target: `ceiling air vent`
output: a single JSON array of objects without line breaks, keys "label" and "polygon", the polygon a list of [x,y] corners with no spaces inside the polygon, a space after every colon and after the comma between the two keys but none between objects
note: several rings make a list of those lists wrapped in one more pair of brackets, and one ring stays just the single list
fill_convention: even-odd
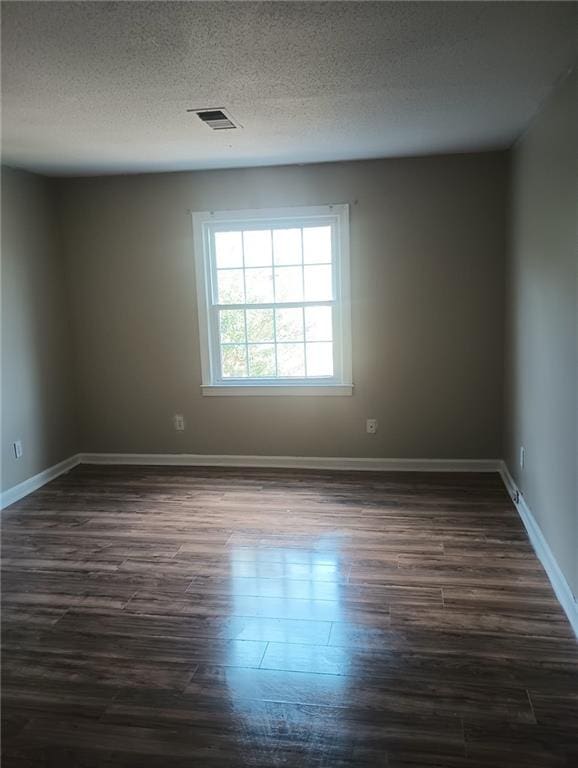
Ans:
[{"label": "ceiling air vent", "polygon": [[192,109],[186,111],[194,113],[199,117],[199,119],[213,130],[225,130],[238,128],[239,126],[235,124],[229,115],[222,108]]}]

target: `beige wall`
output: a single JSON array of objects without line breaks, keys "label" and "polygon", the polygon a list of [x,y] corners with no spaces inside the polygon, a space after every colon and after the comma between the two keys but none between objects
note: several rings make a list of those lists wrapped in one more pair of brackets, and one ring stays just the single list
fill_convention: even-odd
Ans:
[{"label": "beige wall", "polygon": [[[169,452],[372,457],[497,458],[501,451],[503,299],[505,233],[506,155],[486,154],[272,168],[69,180],[58,183],[72,298],[79,387],[81,443],[84,451]],[[352,397],[202,398],[190,209],[267,207],[350,202],[351,228],[353,358],[355,393]],[[188,424],[185,433],[174,433],[171,415],[184,412]],[[378,435],[365,435],[365,417],[379,419]]]},{"label": "beige wall", "polygon": [[[58,246],[50,182],[37,176],[2,168],[2,259],[1,263],[2,293],[2,484],[3,491],[15,485],[75,453],[77,449],[73,418],[71,375],[70,342],[62,254]],[[12,444],[16,439],[22,439],[24,454],[20,460],[15,460]]]},{"label": "beige wall", "polygon": [[[577,287],[578,201],[578,78],[575,71],[556,90],[516,147],[513,156],[511,261],[508,295],[509,313],[507,355],[506,432],[505,449],[508,466],[543,532],[574,594],[578,593],[577,425],[578,413]],[[526,449],[525,468],[519,466],[520,446]]]}]

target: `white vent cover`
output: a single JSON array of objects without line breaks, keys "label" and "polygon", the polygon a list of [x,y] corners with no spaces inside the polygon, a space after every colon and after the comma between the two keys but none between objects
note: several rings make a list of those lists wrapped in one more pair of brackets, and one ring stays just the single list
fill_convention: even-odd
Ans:
[{"label": "white vent cover", "polygon": [[241,126],[234,123],[230,115],[229,116],[223,108],[204,108],[202,109],[190,109],[186,111],[196,114],[200,120],[213,130],[224,130],[235,129]]}]

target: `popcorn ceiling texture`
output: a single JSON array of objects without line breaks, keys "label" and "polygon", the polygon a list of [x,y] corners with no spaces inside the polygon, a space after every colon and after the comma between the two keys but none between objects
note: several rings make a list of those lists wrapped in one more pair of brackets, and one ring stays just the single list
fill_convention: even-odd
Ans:
[{"label": "popcorn ceiling texture", "polygon": [[[519,135],[559,77],[576,57],[576,3],[440,3],[66,2],[10,2],[2,7],[3,123],[3,162],[46,174],[90,174],[214,168],[482,150],[506,147]],[[226,107],[244,129],[214,134],[186,109],[197,107]]]}]

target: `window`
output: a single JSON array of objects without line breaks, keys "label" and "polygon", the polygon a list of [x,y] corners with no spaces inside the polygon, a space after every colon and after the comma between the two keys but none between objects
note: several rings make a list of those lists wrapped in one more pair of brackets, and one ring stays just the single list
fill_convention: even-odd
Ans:
[{"label": "window", "polygon": [[204,394],[352,394],[351,372],[348,240],[348,205],[331,205],[293,209],[193,213]]}]

